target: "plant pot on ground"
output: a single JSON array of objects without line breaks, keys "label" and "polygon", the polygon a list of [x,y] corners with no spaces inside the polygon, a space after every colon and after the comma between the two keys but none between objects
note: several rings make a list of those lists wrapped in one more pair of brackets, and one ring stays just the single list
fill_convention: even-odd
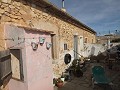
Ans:
[{"label": "plant pot on ground", "polygon": [[63,87],[63,80],[62,82],[61,78],[58,78],[56,82],[56,86],[59,88]]}]

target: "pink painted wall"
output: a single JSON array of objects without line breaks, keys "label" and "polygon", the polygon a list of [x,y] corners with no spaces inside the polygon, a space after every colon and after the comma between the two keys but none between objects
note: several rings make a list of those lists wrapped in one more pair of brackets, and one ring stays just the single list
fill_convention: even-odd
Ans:
[{"label": "pink painted wall", "polygon": [[[22,51],[22,55],[23,65],[24,81],[18,81],[14,79],[11,79],[8,85],[9,85],[9,90],[28,90],[28,85],[27,76],[27,72],[26,57],[26,51],[25,44],[21,38],[21,40],[18,40],[18,36],[19,37],[25,38],[24,37],[25,32],[24,29],[17,28],[16,26],[10,25],[5,25],[4,28],[5,32],[4,30],[5,34],[5,39],[15,39],[13,40],[5,40],[6,42],[6,48],[15,49],[20,49],[21,47]],[[23,42],[24,43],[22,43],[19,42]],[[20,44],[19,44],[17,43],[21,43]]]},{"label": "pink painted wall", "polygon": [[[25,38],[36,38],[34,39],[27,39],[25,44],[26,50],[27,69],[28,85],[28,90],[53,90],[52,79],[52,66],[51,51],[51,47],[48,51],[46,47],[46,42],[51,42],[51,38],[50,34],[38,32],[30,31],[26,31],[25,36]],[[38,38],[40,37],[45,37],[46,39],[45,38],[45,43],[42,45],[38,44],[38,49],[35,51],[34,52],[31,46],[31,42],[39,43],[39,39]]]},{"label": "pink painted wall", "polygon": [[[14,26],[12,26],[6,25],[5,28],[6,38],[16,38],[20,37],[21,38],[25,38],[25,42],[18,45],[16,45],[18,43],[22,41],[20,40],[10,41],[6,41],[6,45],[7,47],[14,46],[14,45],[16,46],[12,48],[22,48],[23,67],[24,77],[24,81],[19,81],[12,79],[10,81],[9,86],[9,90],[53,90],[53,86],[52,82],[53,78],[52,76],[53,74],[52,69],[51,48],[48,50],[46,47],[46,42],[51,42],[51,37],[49,33],[37,32],[39,31],[26,30],[22,28],[18,28]],[[45,37],[45,43],[42,45],[38,44],[38,49],[35,51],[33,50],[31,46],[31,42],[39,43],[39,37]],[[34,38],[36,39],[33,39]]]},{"label": "pink painted wall", "polygon": [[12,79],[11,79],[8,85],[9,85],[9,90],[28,90],[27,83],[28,82],[23,82]]}]

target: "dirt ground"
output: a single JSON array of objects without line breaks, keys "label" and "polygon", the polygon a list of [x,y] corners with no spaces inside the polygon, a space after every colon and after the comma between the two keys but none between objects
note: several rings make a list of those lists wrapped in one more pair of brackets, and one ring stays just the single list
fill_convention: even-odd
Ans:
[{"label": "dirt ground", "polygon": [[[64,86],[60,88],[59,88],[55,86],[54,89],[55,90],[120,90],[120,68],[119,70],[114,68],[113,69],[109,69],[105,64],[101,63],[88,63],[90,64],[86,65],[87,70],[84,72],[83,76],[78,78],[73,76],[71,79],[72,80],[66,81],[64,82]],[[102,65],[104,67],[106,74],[109,79],[111,79],[112,83],[111,87],[110,85],[95,85],[95,88],[93,88],[91,77],[91,68],[95,65]]]}]

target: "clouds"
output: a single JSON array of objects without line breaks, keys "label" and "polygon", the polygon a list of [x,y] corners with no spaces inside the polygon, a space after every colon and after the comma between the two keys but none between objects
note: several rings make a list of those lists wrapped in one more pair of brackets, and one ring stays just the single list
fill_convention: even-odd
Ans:
[{"label": "clouds", "polygon": [[[101,32],[103,29],[108,31],[110,30],[112,31],[114,29],[120,29],[120,0],[65,0],[65,6],[67,10],[68,13],[82,22],[87,25],[99,32]],[[61,0],[48,0],[50,1],[57,5],[60,9],[61,5]]]}]

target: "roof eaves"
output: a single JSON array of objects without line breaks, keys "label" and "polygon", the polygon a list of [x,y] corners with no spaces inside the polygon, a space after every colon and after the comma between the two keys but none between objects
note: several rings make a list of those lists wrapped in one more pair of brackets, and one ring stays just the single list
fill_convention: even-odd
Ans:
[{"label": "roof eaves", "polygon": [[[72,16],[58,8],[58,7],[49,2],[50,1],[44,0],[27,0],[33,2],[37,5],[40,6],[43,5],[41,6],[46,9],[51,12],[53,12],[51,13],[61,18],[74,25],[81,28],[81,26],[88,29],[87,31],[88,31],[92,32],[96,34],[96,32],[92,29],[78,20]],[[39,2],[41,3],[38,3]],[[41,5],[40,5],[40,4],[41,4]]]}]

